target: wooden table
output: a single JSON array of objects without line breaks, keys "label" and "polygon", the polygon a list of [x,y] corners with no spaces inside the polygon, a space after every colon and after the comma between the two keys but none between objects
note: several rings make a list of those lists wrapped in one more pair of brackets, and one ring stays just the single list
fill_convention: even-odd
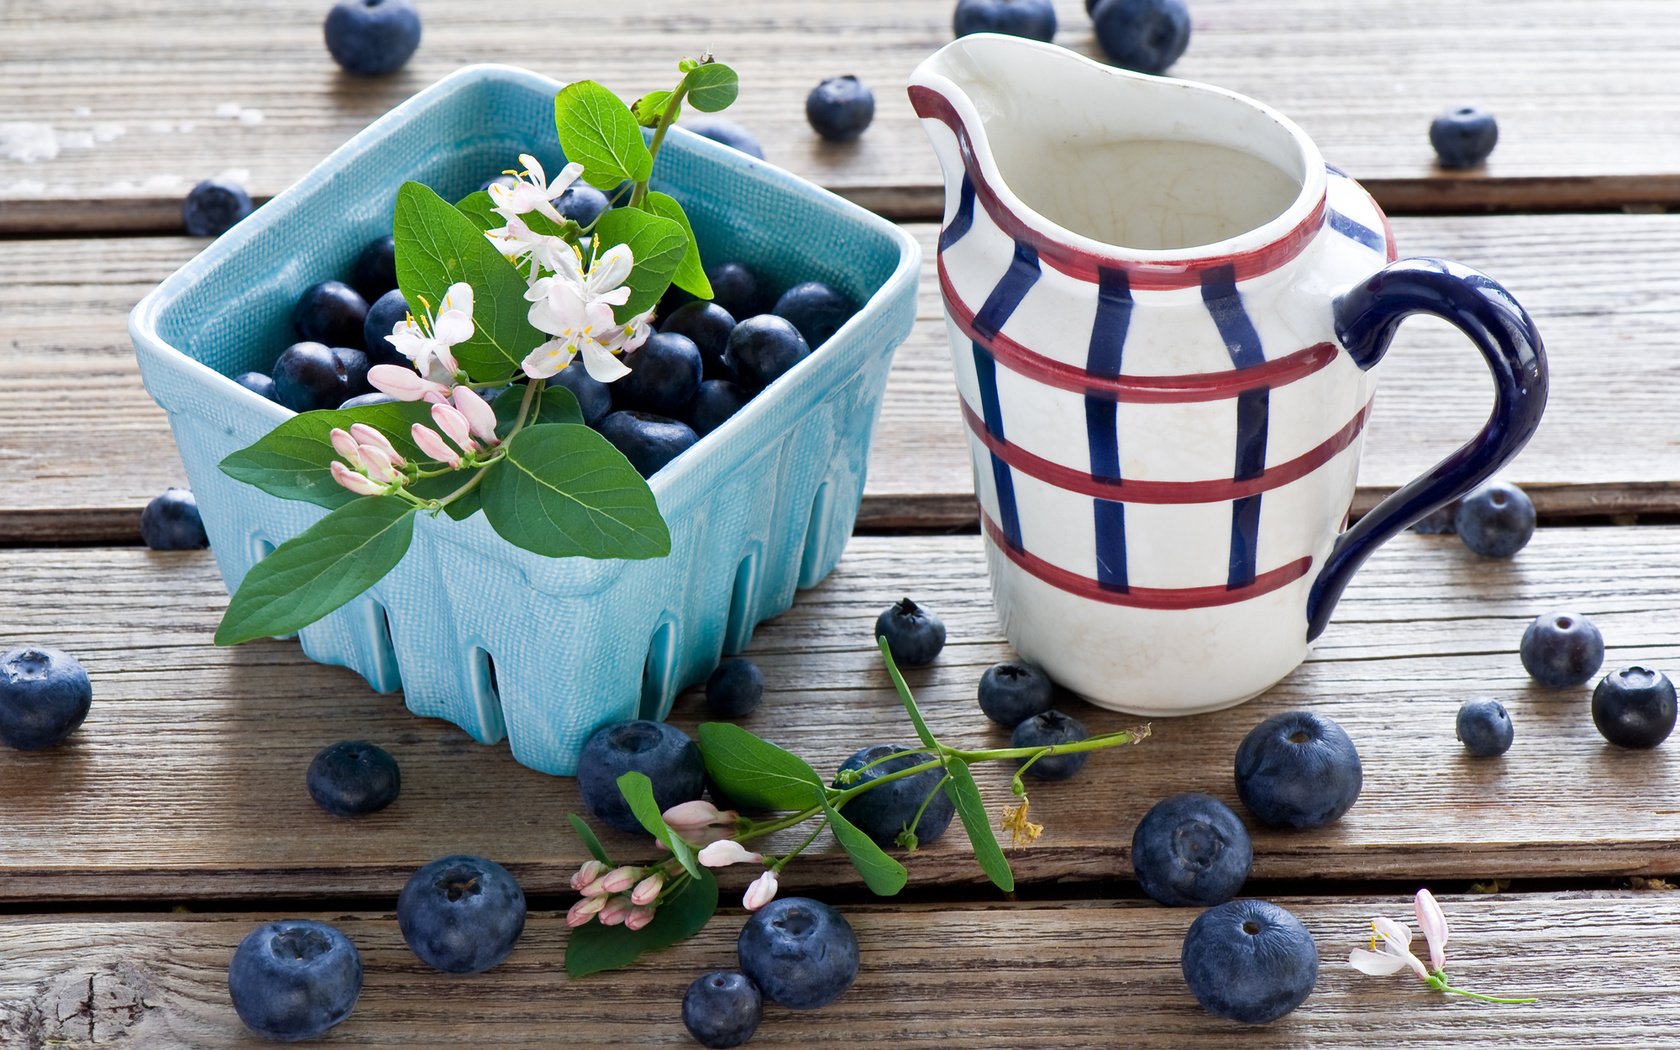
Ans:
[{"label": "wooden table", "polygon": [[[984,884],[959,834],[910,857],[911,886],[896,900],[873,900],[832,845],[790,868],[785,890],[834,900],[859,930],[864,971],[841,1002],[813,1016],[772,1009],[753,1046],[1175,1047],[1230,1037],[1247,1046],[1680,1046],[1680,900],[1658,876],[1680,871],[1680,744],[1637,754],[1604,745],[1587,716],[1587,690],[1543,691],[1527,681],[1515,653],[1524,624],[1546,608],[1578,608],[1605,631],[1608,664],[1680,668],[1680,529],[1680,464],[1668,391],[1680,345],[1680,218],[1661,213],[1680,198],[1680,9],[1672,0],[1364,0],[1192,0],[1196,34],[1175,73],[1253,94],[1288,112],[1390,209],[1405,254],[1441,254],[1496,273],[1535,315],[1552,353],[1553,401],[1540,434],[1506,473],[1532,492],[1547,525],[1512,562],[1482,562],[1451,537],[1401,536],[1359,576],[1310,662],[1261,699],[1234,712],[1156,723],[1153,738],[1032,795],[1044,838],[1011,857],[1021,886],[1006,900]],[[426,40],[411,65],[387,81],[345,79],[323,53],[316,2],[9,0],[0,10],[0,121],[51,125],[59,155],[25,162],[0,149],[0,640],[55,645],[81,656],[96,686],[94,712],[69,746],[44,755],[0,751],[0,1048],[254,1046],[228,1004],[224,972],[233,945],[261,918],[328,917],[361,946],[368,971],[363,1000],[330,1044],[419,1048],[686,1045],[677,1004],[693,975],[732,963],[741,911],[727,908],[700,937],[624,973],[571,983],[562,974],[568,877],[583,855],[564,823],[577,791],[371,691],[351,672],[309,664],[291,642],[217,650],[208,641],[227,597],[208,553],[153,553],[137,545],[137,510],[182,474],[163,415],[141,390],[123,323],[129,306],[204,243],[179,236],[179,198],[196,179],[234,169],[260,197],[275,194],[377,114],[461,64],[496,59],[565,77],[599,76],[629,96],[665,83],[674,57],[710,47],[744,76],[736,117],[759,132],[771,159],[905,223],[929,246],[941,203],[935,167],[899,86],[913,64],[950,37],[946,0],[737,0],[729,5],[623,0],[583,14],[580,5],[425,0]],[[924,279],[919,322],[895,361],[858,535],[840,568],[752,640],[770,695],[745,726],[831,769],[856,746],[911,736],[868,638],[877,611],[909,593],[945,617],[952,644],[912,681],[939,733],[976,746],[1001,740],[973,704],[981,669],[1009,655],[992,617],[936,293]],[[1252,894],[1280,901],[1308,924],[1323,956],[1318,989],[1301,1009],[1267,1029],[1244,1030],[1201,1013],[1178,976],[1179,941],[1195,912],[1152,905],[1129,878],[1131,828],[1155,799],[1190,789],[1235,801],[1229,765],[1237,741],[1260,717],[1307,704],[1344,724],[1365,756],[1365,793],[1346,819],[1314,834],[1256,833]],[[520,877],[534,909],[522,943],[504,966],[468,980],[428,972],[403,946],[392,915],[397,889],[419,863],[454,850],[492,855]],[[1360,510],[1449,450],[1485,415],[1491,392],[1456,335],[1424,322],[1408,326],[1389,361],[1361,476]],[[1433,996],[1412,980],[1361,977],[1344,963],[1374,914],[1405,915],[1411,891],[1429,884],[1453,919],[1452,970],[1467,985],[1541,997],[1534,1007],[1489,1007]],[[404,795],[393,809],[354,824],[323,817],[306,798],[302,773],[314,750],[346,736],[380,740],[403,762]],[[824,147],[803,124],[802,96],[818,78],[849,71],[875,86],[877,122],[855,148]],[[1434,112],[1467,100],[1498,113],[1502,140],[1486,171],[1456,176],[1433,169],[1425,131]],[[1501,696],[1519,728],[1503,760],[1469,761],[1452,734],[1461,699]],[[1095,50],[1080,0],[1059,0],[1060,44]],[[1132,720],[1078,706],[1094,732]],[[1001,804],[1006,779],[988,768],[981,789]],[[691,729],[701,712],[690,693],[673,717]]]}]

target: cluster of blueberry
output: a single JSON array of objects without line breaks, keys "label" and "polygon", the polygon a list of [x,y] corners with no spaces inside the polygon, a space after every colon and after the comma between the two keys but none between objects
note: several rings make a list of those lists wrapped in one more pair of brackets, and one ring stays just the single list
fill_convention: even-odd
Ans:
[{"label": "cluster of blueberry", "polygon": [[[1161,74],[1182,55],[1188,44],[1191,26],[1186,0],[1086,0],[1086,11],[1090,15],[1099,46],[1114,65],[1147,73]],[[1000,33],[1051,42],[1058,26],[1053,0],[958,0],[953,17],[953,32],[958,36],[982,32]]]}]

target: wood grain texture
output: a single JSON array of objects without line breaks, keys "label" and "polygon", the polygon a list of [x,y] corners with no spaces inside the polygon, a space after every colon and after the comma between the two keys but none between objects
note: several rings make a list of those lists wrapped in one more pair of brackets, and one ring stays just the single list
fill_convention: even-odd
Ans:
[{"label": "wood grain texture", "polygon": [[[1605,893],[1443,897],[1453,929],[1448,958],[1454,978],[1467,987],[1538,998],[1536,1005],[1491,1006],[1431,993],[1408,975],[1374,979],[1346,964],[1347,951],[1364,942],[1372,914],[1410,918],[1406,899],[1282,899],[1313,934],[1321,959],[1314,993],[1293,1013],[1265,1028],[1245,1027],[1205,1015],[1185,988],[1179,965],[1180,942],[1196,911],[1119,902],[1052,906],[846,908],[860,944],[860,977],[840,1000],[816,1013],[769,1006],[752,1046],[1019,1048],[1182,1047],[1217,1040],[1258,1048],[1401,1046],[1673,1048],[1680,1035],[1670,1004],[1680,988],[1680,903],[1673,894]],[[326,1041],[335,1047],[484,1048],[694,1046],[680,1022],[680,1002],[688,983],[705,971],[735,967],[739,913],[717,916],[701,936],[623,972],[569,982],[561,965],[566,937],[563,915],[535,912],[510,959],[487,974],[459,978],[426,970],[406,948],[391,914],[323,914],[358,946],[365,966],[363,993],[353,1013]],[[151,1050],[201,1050],[269,1046],[243,1030],[227,996],[226,965],[241,936],[271,915],[48,915],[0,920],[7,964],[0,968],[0,1042],[14,1050],[138,1046]]]},{"label": "wood grain texture", "polygon": [[[1680,512],[1680,463],[1670,428],[1626,422],[1667,418],[1673,366],[1680,344],[1672,319],[1680,310],[1680,293],[1668,277],[1680,264],[1680,216],[1576,215],[1397,219],[1395,228],[1406,253],[1450,257],[1498,275],[1534,314],[1548,344],[1554,388],[1546,417],[1535,440],[1506,474],[1529,490],[1543,513],[1553,516]],[[183,238],[129,238],[115,241],[45,240],[11,242],[0,255],[0,419],[10,423],[0,441],[0,474],[9,479],[8,497],[0,506],[0,543],[134,542],[140,508],[167,485],[186,483],[164,417],[139,384],[124,319],[130,305],[197,250],[199,242]],[[915,330],[897,354],[876,438],[860,524],[869,527],[971,527],[975,520],[972,483],[932,264],[933,226],[912,226],[928,254]],[[1363,510],[1452,450],[1479,426],[1491,403],[1491,385],[1469,345],[1442,324],[1421,319],[1404,327],[1388,360],[1366,446],[1357,507]]]},{"label": "wood grain texture", "polygon": [[[771,160],[889,215],[928,218],[938,213],[937,169],[901,88],[916,62],[951,38],[949,2],[864,0],[825,4],[759,0],[700,6],[673,0],[624,0],[574,19],[537,0],[515,0],[488,6],[466,0],[429,0],[425,41],[409,67],[388,79],[360,80],[342,75],[321,46],[321,4],[310,0],[275,0],[256,8],[231,0],[164,0],[116,5],[88,0],[11,0],[0,13],[0,92],[7,121],[50,125],[66,143],[55,158],[30,163],[0,158],[0,231],[177,229],[181,195],[196,180],[235,168],[259,198],[277,193],[382,112],[464,63],[493,61],[524,65],[564,79],[597,76],[628,97],[669,85],[676,57],[709,47],[743,73],[744,91],[732,115],[759,133]],[[1680,8],[1666,0],[1616,0],[1594,6],[1589,17],[1574,0],[1378,0],[1352,5],[1339,0],[1197,0],[1190,49],[1172,72],[1260,97],[1298,120],[1330,159],[1370,184],[1387,205],[1400,209],[1572,207],[1680,199],[1680,82],[1671,74],[1680,39]],[[853,72],[873,86],[879,103],[874,127],[854,147],[826,147],[805,125],[802,100],[818,79]],[[1501,120],[1501,143],[1486,170],[1459,175],[1436,170],[1425,131],[1436,112],[1468,101],[1490,108]],[[1094,55],[1095,38],[1080,0],[1058,0],[1061,44]]]},{"label": "wood grain texture", "polygon": [[[393,893],[419,863],[451,851],[481,852],[508,864],[534,893],[560,893],[583,855],[564,817],[580,806],[574,782],[519,768],[502,747],[480,747],[449,725],[408,716],[397,697],[374,695],[353,672],[310,664],[291,641],[216,650],[208,640],[226,600],[208,554],[92,549],[0,552],[5,645],[34,641],[78,654],[95,682],[94,712],[65,749],[31,754],[0,750],[0,900],[279,898]],[[1236,804],[1230,766],[1238,741],[1262,717],[1307,705],[1338,720],[1363,751],[1363,797],[1340,823],[1310,834],[1255,831],[1256,878],[1335,879],[1590,876],[1680,871],[1680,750],[1619,751],[1601,741],[1587,713],[1588,687],[1551,692],[1529,684],[1515,653],[1527,621],[1546,609],[1572,608],[1596,621],[1608,640],[1607,666],[1680,667],[1680,631],[1671,614],[1680,586],[1680,528],[1631,529],[1545,529],[1513,562],[1480,561],[1451,538],[1399,537],[1356,579],[1311,661],[1259,700],[1227,713],[1155,721],[1152,739],[1093,759],[1077,780],[1032,788],[1032,815],[1048,829],[1036,846],[1011,854],[1022,884],[1127,878],[1131,830],[1152,803],[1178,791],[1203,790]],[[946,621],[952,641],[934,665],[908,674],[936,733],[960,747],[1007,746],[1007,736],[982,718],[973,698],[983,668],[1010,655],[996,628],[976,537],[856,538],[839,570],[782,616],[761,626],[749,650],[769,682],[765,704],[742,724],[829,771],[862,745],[914,739],[869,639],[877,612],[909,593]],[[403,765],[403,796],[392,809],[358,822],[332,819],[315,810],[304,789],[304,771],[315,750],[344,738],[368,738],[389,747]],[[1484,695],[1503,699],[1517,727],[1515,748],[1499,760],[1469,760],[1453,736],[1459,702]],[[925,889],[981,880],[961,834],[954,832],[908,859],[912,886]],[[788,892],[819,885],[861,886],[848,863],[827,841],[784,873]],[[975,769],[996,817],[1009,799],[1006,769],[992,763]],[[1127,728],[1137,719],[1068,702],[1093,733]],[[673,721],[691,730],[703,713],[693,691],[679,699]],[[607,843],[624,861],[644,854],[639,838],[611,834]],[[725,890],[739,891],[752,873],[727,869]],[[773,841],[772,853],[798,844],[792,832]]]}]

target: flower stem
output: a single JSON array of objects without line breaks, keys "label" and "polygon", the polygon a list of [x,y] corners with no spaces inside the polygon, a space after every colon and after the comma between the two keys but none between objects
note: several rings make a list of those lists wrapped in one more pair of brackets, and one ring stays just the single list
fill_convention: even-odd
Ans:
[{"label": "flower stem", "polygon": [[770,871],[778,873],[792,859],[811,845],[828,824],[826,815],[816,826],[809,836],[796,848],[777,860],[770,867]]},{"label": "flower stem", "polygon": [[457,489],[436,501],[437,507],[441,508],[450,504],[467,494],[481,482],[486,472],[486,468],[504,456],[506,448],[512,437],[527,425],[536,391],[541,384],[534,382],[528,382],[526,387],[522,402],[515,418],[516,422],[497,450],[497,454],[482,463],[470,479]]},{"label": "flower stem", "polygon": [[[649,144],[649,153],[656,162],[658,153],[668,129],[674,123],[682,100],[689,90],[688,73],[683,78],[672,92],[662,113],[655,127],[654,134]],[[640,208],[645,200],[648,188],[648,179],[637,181],[629,203],[630,207]],[[649,177],[651,180],[651,164]]]},{"label": "flower stem", "polygon": [[1491,996],[1450,985],[1448,975],[1443,970],[1436,970],[1426,980],[1431,987],[1444,993],[1455,994],[1478,1001],[1500,1004],[1526,1004],[1538,1002],[1537,998],[1512,998]]}]

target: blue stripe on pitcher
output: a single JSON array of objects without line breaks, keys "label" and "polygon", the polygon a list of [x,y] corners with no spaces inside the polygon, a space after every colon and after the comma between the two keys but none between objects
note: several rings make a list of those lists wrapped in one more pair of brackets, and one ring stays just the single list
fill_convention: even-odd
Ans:
[{"label": "blue stripe on pitcher", "polygon": [[[1104,268],[1099,271],[1097,306],[1088,350],[1087,371],[1106,376],[1119,376],[1133,304],[1125,271]],[[1124,591],[1128,585],[1124,503],[1098,498],[1093,500],[1095,555],[1098,580],[1102,585]],[[1118,445],[1118,403],[1110,398],[1086,396],[1085,405],[1091,475],[1113,481],[1122,479]]]},{"label": "blue stripe on pitcher", "polygon": [[[1010,466],[994,452],[991,457],[996,497],[1000,520],[999,524],[1009,544],[1018,549],[1023,545],[1018,511]],[[1001,437],[1003,429],[996,379],[996,365],[992,355],[976,340],[972,348],[985,425],[988,431]]]},{"label": "blue stripe on pitcher", "polygon": [[948,249],[968,233],[973,224],[975,203],[975,191],[972,178],[965,174],[961,186],[958,206],[949,225],[941,232],[938,243],[938,250],[943,251]]},{"label": "blue stripe on pitcher", "polygon": [[[1202,290],[1204,301],[1226,345],[1234,366],[1240,369],[1264,363],[1265,358],[1257,331],[1244,308],[1233,270],[1222,266],[1203,275]],[[1237,443],[1233,473],[1235,480],[1256,477],[1264,473],[1269,424],[1269,388],[1246,390],[1237,399]],[[1257,494],[1233,501],[1227,586],[1233,589],[1249,585],[1255,580],[1261,495]]]},{"label": "blue stripe on pitcher", "polygon": [[1034,247],[1017,241],[1012,261],[974,318],[973,326],[982,339],[989,340],[995,337],[1041,275],[1038,255]]},{"label": "blue stripe on pitcher", "polygon": [[1386,253],[1387,245],[1385,237],[1380,233],[1338,211],[1332,209],[1329,213],[1328,224],[1332,230],[1377,252]]}]

